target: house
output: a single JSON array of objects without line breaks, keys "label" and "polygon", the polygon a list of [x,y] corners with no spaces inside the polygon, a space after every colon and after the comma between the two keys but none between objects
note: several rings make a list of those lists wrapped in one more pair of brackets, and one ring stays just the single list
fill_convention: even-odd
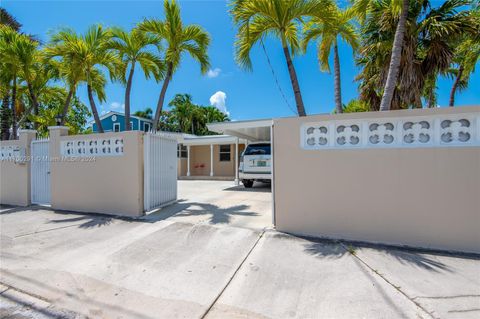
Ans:
[{"label": "house", "polygon": [[[241,154],[246,147],[247,141],[238,137],[227,135],[219,135],[199,136],[185,133],[165,132],[164,133],[175,137],[178,143],[178,172],[177,174],[179,179],[203,179],[234,180],[238,183],[238,167]],[[125,130],[125,115],[119,112],[111,111],[99,117],[105,132],[119,132]],[[153,120],[131,115],[131,130],[140,130],[148,133],[153,126]],[[92,126],[93,132],[97,132],[97,126],[93,121]]]},{"label": "house", "polygon": [[238,170],[240,157],[247,144],[246,140],[234,136],[226,135],[217,135],[199,136],[188,134],[177,133],[178,150],[177,154],[178,160],[178,179],[200,179],[233,180],[238,184]]},{"label": "house", "polygon": [[[105,132],[116,132],[125,131],[125,116],[123,113],[112,111],[110,111],[103,115],[99,117],[103,128]],[[153,125],[153,120],[132,115],[130,117],[131,130],[140,130],[145,132],[150,131]],[[92,130],[94,133],[98,132],[97,126],[95,122],[92,122]]]}]

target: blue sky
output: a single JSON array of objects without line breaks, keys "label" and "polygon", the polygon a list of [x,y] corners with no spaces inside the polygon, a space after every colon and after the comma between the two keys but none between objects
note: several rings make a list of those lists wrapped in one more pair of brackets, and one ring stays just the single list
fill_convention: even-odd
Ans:
[{"label": "blue sky", "polygon": [[[244,71],[235,64],[233,46],[235,30],[227,11],[227,1],[180,1],[184,23],[199,23],[211,34],[212,42],[209,51],[212,70],[209,75],[201,75],[198,65],[187,56],[180,67],[167,91],[166,102],[170,101],[176,93],[190,93],[195,103],[209,105],[211,97],[215,95],[215,100],[221,108],[223,99],[231,118],[237,120],[290,116],[295,115],[295,103],[283,54],[280,44],[275,38],[266,41],[266,48],[282,89],[285,93],[290,106],[283,99],[275,82],[263,51],[257,46],[252,52],[253,72]],[[23,24],[23,31],[36,35],[44,42],[48,41],[48,33],[62,26],[67,26],[83,33],[91,24],[100,23],[106,26],[119,26],[129,29],[144,18],[163,18],[163,1],[44,1],[0,0],[0,5],[5,8]],[[306,108],[308,114],[326,113],[331,112],[334,106],[333,85],[333,75],[319,71],[313,45],[304,56],[299,56],[294,59]],[[133,111],[150,107],[155,108],[160,90],[161,84],[151,80],[145,80],[142,72],[137,71],[134,78],[131,103]],[[341,42],[340,51],[343,103],[357,97],[357,83],[353,80],[359,70],[354,65],[352,51]],[[480,68],[471,78],[469,89],[456,95],[456,105],[478,105],[480,101]],[[118,83],[109,83],[106,89],[107,95],[107,102],[100,105],[100,111],[116,110],[120,112],[124,101],[124,87]],[[438,84],[439,105],[447,106],[452,79],[441,79]],[[78,89],[78,95],[88,106],[85,86]]]}]

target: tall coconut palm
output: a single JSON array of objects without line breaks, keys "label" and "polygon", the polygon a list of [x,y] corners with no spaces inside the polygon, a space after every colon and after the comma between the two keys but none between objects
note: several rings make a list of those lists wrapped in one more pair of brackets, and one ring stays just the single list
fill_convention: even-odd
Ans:
[{"label": "tall coconut palm", "polygon": [[338,40],[342,39],[352,47],[355,52],[358,46],[358,36],[352,20],[354,16],[354,12],[350,9],[342,11],[337,8],[332,6],[332,18],[325,20],[322,14],[318,16],[314,16],[305,27],[305,36],[303,42],[303,49],[306,50],[308,43],[313,40],[319,40],[317,46],[319,64],[322,71],[330,72],[329,57],[333,45],[334,65],[334,90],[336,113],[343,113],[343,107],[341,93],[340,62],[338,50]]},{"label": "tall coconut palm", "polygon": [[[392,11],[395,15],[396,20],[398,20],[392,46],[388,72],[379,109],[382,111],[390,110],[394,93],[397,83],[401,58],[404,42],[409,6],[409,0],[393,0],[389,3],[393,10]],[[373,0],[356,0],[353,5],[353,9],[362,24],[366,20],[373,7],[379,3]]]},{"label": "tall coconut palm", "polygon": [[235,44],[236,52],[236,60],[238,64],[248,70],[252,69],[252,65],[250,57],[250,52],[255,44],[261,41],[268,35],[272,35],[280,40],[285,58],[295,98],[298,115],[302,117],[306,115],[304,104],[296,71],[292,59],[301,49],[299,33],[299,28],[304,18],[315,16],[319,17],[322,16],[326,19],[329,14],[330,2],[323,0],[233,0],[231,4],[231,12],[234,22],[238,27]]},{"label": "tall coconut palm", "polygon": [[210,41],[210,36],[201,26],[193,24],[189,25],[184,25],[181,18],[180,12],[180,8],[174,0],[164,0],[165,20],[146,19],[137,26],[141,30],[160,39],[159,45],[165,47],[164,60],[166,67],[166,75],[160,93],[155,114],[154,123],[154,128],[157,128],[162,111],[166,92],[169,84],[175,71],[180,67],[182,55],[187,52],[191,57],[199,63],[202,74],[206,73],[210,65],[207,51]]},{"label": "tall coconut palm", "polygon": [[[438,7],[434,7],[429,1],[417,2],[411,2],[407,19],[407,25],[397,82],[391,103],[391,109],[397,109],[413,107],[422,107],[421,97],[429,90],[435,90],[435,80],[438,74],[443,74],[450,67],[454,57],[455,45],[466,34],[478,33],[478,29],[465,5],[469,0],[448,0]],[[361,99],[368,102],[372,110],[379,110],[385,86],[389,71],[394,37],[397,27],[398,16],[393,0],[385,0],[372,3],[361,30],[362,44],[358,51],[357,64],[363,68],[357,79],[360,83],[360,95]]]},{"label": "tall coconut palm", "polygon": [[137,63],[142,69],[147,80],[153,75],[157,81],[161,78],[164,72],[164,65],[162,60],[149,51],[149,47],[159,42],[158,38],[134,28],[129,33],[120,28],[112,28],[112,33],[113,37],[109,46],[116,51],[122,61],[120,73],[123,82],[126,82],[125,97],[125,130],[131,130],[130,123],[130,99],[133,77]]},{"label": "tall coconut palm", "polygon": [[392,51],[387,79],[385,84],[384,91],[380,105],[380,111],[387,111],[391,109],[391,105],[395,88],[397,84],[399,70],[401,59],[404,40],[406,29],[406,24],[408,15],[409,5],[409,0],[402,0],[402,7],[397,25],[392,48]]}]

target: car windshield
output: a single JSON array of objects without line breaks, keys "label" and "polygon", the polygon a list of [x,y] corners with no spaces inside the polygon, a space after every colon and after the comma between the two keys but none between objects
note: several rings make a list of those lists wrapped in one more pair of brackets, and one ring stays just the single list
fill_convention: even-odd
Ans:
[{"label": "car windshield", "polygon": [[248,145],[247,149],[245,151],[244,155],[270,155],[271,153],[271,148],[270,144],[266,143],[264,144],[254,144]]}]

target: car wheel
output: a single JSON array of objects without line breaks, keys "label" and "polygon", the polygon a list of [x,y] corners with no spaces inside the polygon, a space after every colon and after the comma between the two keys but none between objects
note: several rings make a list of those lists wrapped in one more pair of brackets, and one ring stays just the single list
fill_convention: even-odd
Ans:
[{"label": "car wheel", "polygon": [[242,180],[242,182],[245,188],[252,188],[253,184],[254,181],[252,180]]}]

